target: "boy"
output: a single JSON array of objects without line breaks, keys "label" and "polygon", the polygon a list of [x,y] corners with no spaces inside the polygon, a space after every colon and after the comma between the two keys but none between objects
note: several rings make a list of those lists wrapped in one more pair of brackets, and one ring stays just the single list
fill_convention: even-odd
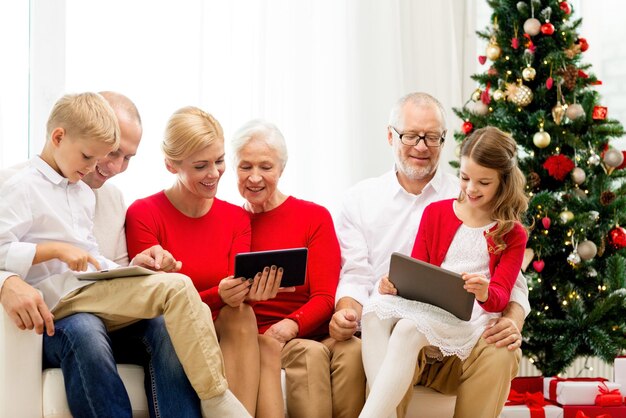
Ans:
[{"label": "boy", "polygon": [[203,303],[190,280],[185,276],[173,273],[163,273],[137,278],[124,278],[93,282],[77,280],[73,272],[118,267],[115,263],[100,255],[93,234],[94,195],[90,188],[80,180],[95,168],[97,161],[116,149],[119,143],[119,129],[114,112],[104,98],[94,92],[64,96],[54,106],[47,123],[47,140],[41,155],[32,159],[30,165],[9,179],[0,190],[0,269],[16,273],[42,292],[46,303],[57,319],[79,312],[90,312],[100,317],[110,330],[118,329],[144,318],[163,316],[177,354],[191,383],[201,400],[203,416],[241,417],[250,416],[228,389],[224,374],[223,361],[208,307]]}]

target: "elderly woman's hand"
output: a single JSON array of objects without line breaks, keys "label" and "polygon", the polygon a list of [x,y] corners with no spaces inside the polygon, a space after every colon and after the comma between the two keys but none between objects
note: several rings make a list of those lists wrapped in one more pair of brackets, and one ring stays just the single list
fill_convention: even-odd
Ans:
[{"label": "elderly woman's hand", "polygon": [[295,321],[286,318],[276,323],[266,330],[264,334],[271,337],[275,339],[284,345],[289,341],[297,336],[299,329],[298,325]]},{"label": "elderly woman's hand", "polygon": [[218,286],[218,294],[224,303],[232,307],[237,307],[243,303],[249,291],[251,284],[249,281],[244,278],[234,278],[232,275],[221,280]]},{"label": "elderly woman's hand", "polygon": [[295,287],[280,288],[280,285],[284,269],[273,266],[269,267],[265,267],[263,271],[256,274],[253,281],[246,299],[250,301],[260,301],[274,298],[280,292],[295,292]]},{"label": "elderly woman's hand", "polygon": [[397,290],[393,284],[388,278],[388,276],[384,276],[381,280],[379,286],[379,293],[384,295],[386,294],[393,295],[397,295]]}]

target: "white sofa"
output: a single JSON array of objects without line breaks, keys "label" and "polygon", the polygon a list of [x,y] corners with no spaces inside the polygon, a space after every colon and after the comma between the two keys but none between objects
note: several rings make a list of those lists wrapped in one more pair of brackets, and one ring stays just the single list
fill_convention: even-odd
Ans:
[{"label": "white sofa", "polygon": [[[66,398],[61,369],[48,369],[42,373],[42,337],[31,331],[22,331],[18,329],[0,305],[0,418],[71,418]],[[455,397],[443,395],[426,388],[417,386],[408,413],[408,418],[441,418],[452,417],[453,413]],[[148,417],[147,402],[143,384],[144,374],[142,366],[119,364],[118,368],[130,397],[134,417]]]}]

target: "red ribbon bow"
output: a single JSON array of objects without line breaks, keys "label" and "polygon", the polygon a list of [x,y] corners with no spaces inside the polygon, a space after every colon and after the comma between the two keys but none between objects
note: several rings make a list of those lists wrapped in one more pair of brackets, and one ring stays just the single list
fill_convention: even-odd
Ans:
[{"label": "red ribbon bow", "polygon": [[598,384],[599,393],[596,397],[595,401],[596,405],[603,406],[618,406],[622,404],[622,397],[621,392],[617,389],[610,390],[604,381],[599,386]]},{"label": "red ribbon bow", "polygon": [[530,410],[530,418],[545,418],[545,411],[543,407],[547,404],[546,400],[541,392],[531,393],[527,392],[523,393],[519,393],[515,390],[511,389],[509,396],[507,400],[507,405],[526,405]]}]

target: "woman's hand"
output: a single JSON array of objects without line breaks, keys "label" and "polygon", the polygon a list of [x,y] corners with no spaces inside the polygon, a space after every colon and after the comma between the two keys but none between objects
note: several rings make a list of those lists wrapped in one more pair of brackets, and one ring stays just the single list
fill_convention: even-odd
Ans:
[{"label": "woman's hand", "polygon": [[260,301],[274,298],[280,292],[295,292],[295,287],[280,288],[280,285],[284,269],[273,266],[269,267],[265,267],[263,271],[256,274],[252,282],[249,293],[246,299],[250,301]]},{"label": "woman's hand", "polygon": [[283,319],[273,325],[265,331],[264,335],[270,336],[278,341],[283,345],[289,341],[297,336],[299,329],[298,324],[294,321],[290,319]]},{"label": "woman's hand", "polygon": [[391,281],[389,281],[388,276],[384,276],[381,280],[379,286],[379,293],[384,295],[386,294],[393,295],[397,295],[397,290]]},{"label": "woman's hand", "polygon": [[243,303],[250,290],[251,282],[250,282],[244,278],[234,278],[232,275],[221,280],[218,286],[218,294],[224,303],[232,307],[237,307]]},{"label": "woman's hand", "polygon": [[483,274],[477,273],[463,273],[462,278],[465,282],[464,287],[469,293],[473,293],[478,301],[483,302],[487,301],[488,297],[488,290],[489,280]]}]

